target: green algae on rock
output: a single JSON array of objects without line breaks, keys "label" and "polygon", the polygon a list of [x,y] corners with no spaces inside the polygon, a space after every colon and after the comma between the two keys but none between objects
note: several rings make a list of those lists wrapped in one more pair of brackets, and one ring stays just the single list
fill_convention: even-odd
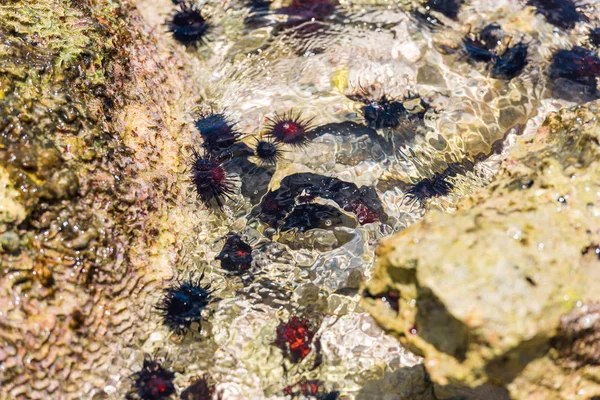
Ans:
[{"label": "green algae on rock", "polygon": [[[585,303],[599,301],[600,277],[599,261],[596,256],[585,255],[585,250],[598,243],[600,204],[600,124],[597,119],[600,101],[572,109],[564,109],[548,118],[533,138],[522,138],[501,166],[500,173],[490,185],[460,203],[454,215],[432,212],[420,222],[381,243],[373,277],[366,286],[363,305],[383,327],[395,334],[411,350],[425,358],[425,366],[436,384],[474,387],[484,384],[508,387],[513,398],[573,398],[578,392],[589,396],[600,395],[600,386],[597,382],[598,368],[581,376],[578,369],[570,370],[555,367],[554,371],[561,382],[570,382],[562,392],[552,392],[536,381],[541,371],[528,368],[529,363],[554,363],[549,352],[551,339],[556,336],[562,316]],[[379,298],[392,289],[400,294],[398,313]],[[598,352],[587,351],[585,357],[598,357]]]}]

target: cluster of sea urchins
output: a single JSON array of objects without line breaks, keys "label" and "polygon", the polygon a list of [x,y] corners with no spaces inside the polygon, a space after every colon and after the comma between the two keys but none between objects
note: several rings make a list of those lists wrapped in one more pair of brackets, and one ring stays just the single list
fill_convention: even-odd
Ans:
[{"label": "cluster of sea urchins", "polygon": [[233,193],[233,180],[226,170],[226,164],[229,159],[241,156],[254,155],[262,165],[273,165],[283,158],[284,146],[299,147],[307,145],[310,140],[311,120],[304,120],[299,113],[291,111],[267,119],[268,123],[266,130],[261,137],[256,138],[254,149],[247,152],[248,147],[244,144],[239,142],[241,135],[236,128],[236,124],[230,122],[223,113],[211,113],[202,115],[195,123],[203,139],[203,151],[193,151],[193,156],[191,168],[191,179],[198,197],[208,206],[214,201],[219,208],[223,207],[224,198],[229,198]]}]

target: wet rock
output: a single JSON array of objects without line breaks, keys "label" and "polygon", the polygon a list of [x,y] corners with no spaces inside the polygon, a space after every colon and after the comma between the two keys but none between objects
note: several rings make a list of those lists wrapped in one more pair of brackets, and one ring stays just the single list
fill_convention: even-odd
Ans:
[{"label": "wet rock", "polygon": [[[507,387],[514,398],[538,398],[532,392],[544,393],[544,383],[539,372],[539,364],[557,365],[549,358],[548,351],[558,333],[558,349],[569,349],[562,358],[588,363],[596,356],[593,344],[594,333],[578,327],[584,319],[573,317],[562,318],[580,299],[599,300],[598,257],[582,250],[597,242],[598,224],[594,215],[600,207],[599,189],[600,163],[600,126],[596,117],[600,103],[596,102],[582,108],[566,109],[548,118],[533,138],[522,138],[501,167],[501,172],[488,188],[462,201],[455,215],[431,212],[420,222],[381,244],[373,278],[366,287],[370,296],[363,296],[363,305],[383,327],[395,333],[408,348],[425,358],[425,365],[433,382],[443,387],[461,386],[473,388],[489,384]],[[590,395],[600,395],[600,384],[588,378],[564,387],[559,398],[573,397],[582,388]],[[553,368],[553,378],[573,383],[578,372]],[[399,293],[398,312],[389,307],[381,298],[392,289]],[[515,189],[515,182],[532,182]],[[574,346],[559,344],[569,339]],[[569,198],[568,205],[556,199]],[[522,397],[526,389],[531,397]]]},{"label": "wet rock", "polygon": [[18,234],[11,231],[1,233],[0,238],[0,244],[2,247],[2,249],[8,253],[15,253],[19,250],[20,238]]},{"label": "wet rock", "polygon": [[58,200],[71,198],[77,195],[79,188],[79,181],[77,175],[74,171],[68,169],[64,169],[53,174],[52,176],[45,186],[46,191],[45,196],[50,199],[54,199]]}]

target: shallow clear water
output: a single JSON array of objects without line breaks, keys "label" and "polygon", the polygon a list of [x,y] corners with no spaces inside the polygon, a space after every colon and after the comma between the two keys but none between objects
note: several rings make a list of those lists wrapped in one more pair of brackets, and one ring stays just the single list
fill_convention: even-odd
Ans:
[{"label": "shallow clear water", "polygon": [[[189,155],[203,140],[193,121],[211,110],[225,113],[236,125],[248,147],[267,129],[267,118],[293,110],[310,120],[318,134],[304,147],[287,146],[277,166],[262,166],[254,156],[225,161],[225,170],[236,178],[235,193],[222,210],[208,208],[195,197],[191,184],[188,195],[172,212],[173,225],[188,233],[184,249],[172,267],[178,279],[205,273],[204,282],[211,282],[218,300],[206,309],[201,336],[191,331],[184,337],[172,334],[152,309],[148,313],[148,338],[128,360],[130,370],[138,371],[144,351],[178,373],[175,383],[182,390],[197,377],[206,374],[216,386],[215,399],[285,399],[285,388],[303,380],[321,380],[323,393],[337,390],[344,399],[431,398],[431,391],[406,371],[420,360],[404,350],[395,339],[385,334],[360,306],[360,283],[371,275],[377,241],[418,221],[432,207],[451,213],[459,198],[485,185],[493,176],[496,163],[511,144],[511,136],[535,129],[550,110],[582,100],[574,96],[558,96],[547,74],[553,51],[576,44],[587,46],[587,30],[598,21],[577,24],[570,32],[556,28],[519,1],[472,1],[462,6],[457,21],[432,13],[442,21],[432,27],[415,16],[415,5],[390,2],[343,2],[321,21],[308,21],[293,27],[283,26],[290,16],[276,12],[278,5],[257,16],[249,5],[231,1],[205,3],[201,9],[214,27],[203,46],[188,48],[185,55],[197,83],[197,109],[189,109]],[[263,221],[257,211],[263,196],[280,188],[285,177],[308,172],[371,188],[388,218],[365,224],[356,208],[349,212],[333,197],[317,196],[307,203],[330,207],[335,217],[322,217],[318,228],[283,231]],[[464,37],[493,22],[501,25],[505,35],[500,44],[508,49],[520,42],[528,45],[527,65],[512,79],[490,78],[491,67],[470,61],[461,44]],[[375,101],[384,96],[404,102],[406,108],[425,106],[422,118],[404,121],[398,128],[367,129],[359,93]],[[278,325],[295,315],[309,319],[315,331],[310,353],[301,362],[291,362],[274,343]],[[229,233],[238,234],[253,247],[253,268],[240,276],[227,273],[216,259]],[[408,194],[413,184],[443,173],[452,190],[417,201]],[[157,5],[149,1],[139,7],[143,15],[157,30],[176,7],[164,0]],[[598,2],[586,1],[586,15],[598,15]],[[127,391],[131,382],[119,380],[119,391]],[[399,377],[409,383],[404,386],[392,382]]]}]

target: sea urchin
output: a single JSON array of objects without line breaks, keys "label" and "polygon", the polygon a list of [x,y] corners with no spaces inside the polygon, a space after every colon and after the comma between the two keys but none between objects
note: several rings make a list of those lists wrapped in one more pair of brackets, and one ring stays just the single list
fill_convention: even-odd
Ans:
[{"label": "sea urchin", "polygon": [[129,399],[154,400],[164,399],[169,397],[176,392],[172,381],[175,376],[174,373],[164,368],[158,363],[146,356],[143,363],[142,369],[133,375],[134,381],[134,390],[126,397]]},{"label": "sea urchin", "polygon": [[425,200],[448,195],[453,190],[454,186],[451,182],[447,181],[445,175],[436,173],[430,178],[426,178],[411,186],[407,191],[404,197],[404,200],[408,200],[408,204],[412,205],[416,203],[422,204]]},{"label": "sea urchin", "polygon": [[201,116],[195,123],[196,127],[199,131],[203,139],[203,146],[209,153],[218,154],[236,144],[241,134],[235,129],[235,123],[231,123],[223,113],[209,113]]},{"label": "sea urchin", "polygon": [[312,120],[304,120],[300,113],[295,113],[291,111],[283,114],[277,114],[272,118],[268,118],[269,124],[267,128],[267,135],[277,142],[297,146],[305,146],[310,140],[309,135],[308,135],[311,128],[310,124]]},{"label": "sea urchin", "polygon": [[203,286],[200,284],[201,276],[199,280],[180,282],[171,287],[165,289],[165,294],[161,302],[156,308],[162,312],[163,321],[171,330],[178,334],[184,334],[194,323],[198,323],[198,333],[201,329],[202,312],[214,298],[211,295],[210,284]]},{"label": "sea urchin", "polygon": [[231,235],[226,241],[220,254],[215,258],[221,261],[222,268],[230,272],[241,273],[250,269],[252,261],[252,247],[241,239],[240,235]]},{"label": "sea urchin", "polygon": [[223,204],[223,197],[229,198],[234,193],[232,180],[228,175],[223,166],[213,155],[203,155],[194,150],[193,155],[193,162],[191,170],[192,174],[191,179],[195,187],[198,197],[208,206],[213,199],[222,210]]},{"label": "sea urchin", "polygon": [[282,148],[281,143],[271,140],[257,139],[254,153],[257,158],[264,164],[269,164],[273,165],[283,158],[283,154],[284,150]]},{"label": "sea urchin", "polygon": [[183,3],[179,11],[174,14],[166,23],[168,31],[172,33],[173,37],[182,44],[189,45],[202,42],[206,34],[209,30],[210,26],[202,15],[200,11],[184,3]]},{"label": "sea urchin", "polygon": [[275,343],[292,362],[296,363],[304,359],[311,350],[311,346],[315,332],[313,330],[308,320],[304,318],[302,319],[294,315],[287,323],[281,323],[277,329]]}]

